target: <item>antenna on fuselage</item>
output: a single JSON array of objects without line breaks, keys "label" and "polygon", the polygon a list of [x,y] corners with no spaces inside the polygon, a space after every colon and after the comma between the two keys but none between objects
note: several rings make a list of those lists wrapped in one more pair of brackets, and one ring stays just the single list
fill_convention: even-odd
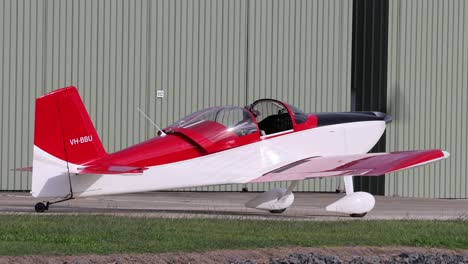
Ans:
[{"label": "antenna on fuselage", "polygon": [[152,120],[138,107],[137,106],[137,110],[150,122],[153,126],[157,128],[160,133],[160,136],[165,136],[166,134],[160,127],[156,125],[156,123]]}]

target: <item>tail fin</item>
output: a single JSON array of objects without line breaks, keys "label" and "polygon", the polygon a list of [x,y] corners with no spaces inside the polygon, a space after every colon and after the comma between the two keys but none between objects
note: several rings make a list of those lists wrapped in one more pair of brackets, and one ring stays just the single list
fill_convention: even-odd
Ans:
[{"label": "tail fin", "polygon": [[105,155],[105,151],[80,97],[75,87],[67,87],[49,93],[36,99],[34,145],[46,152],[62,160],[75,164],[82,164]]},{"label": "tail fin", "polygon": [[62,197],[72,193],[69,176],[70,168],[103,157],[106,153],[86,110],[76,88],[74,87],[66,87],[54,91],[36,99],[34,142],[33,173],[32,178],[32,191],[33,196],[54,197]]}]

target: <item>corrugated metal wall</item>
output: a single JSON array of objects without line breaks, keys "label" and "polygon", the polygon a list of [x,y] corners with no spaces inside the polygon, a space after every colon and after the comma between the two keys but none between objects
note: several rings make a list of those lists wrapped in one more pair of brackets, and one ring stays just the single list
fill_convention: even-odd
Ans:
[{"label": "corrugated metal wall", "polygon": [[[2,0],[0,4],[0,51],[1,123],[0,138],[0,190],[26,190],[30,188],[30,173],[11,171],[11,169],[31,165],[34,113],[34,98],[56,88],[73,85],[77,86],[106,149],[111,152],[144,140],[154,135],[155,129],[135,110],[138,106],[163,127],[194,110],[210,106],[230,104],[241,105],[261,97],[273,97],[293,103],[308,111],[349,111],[349,98],[352,1],[348,0],[318,1],[253,0],[233,1],[221,0],[191,1],[187,0],[163,1],[138,0],[130,1],[117,0],[83,1],[61,0]],[[334,190],[338,184],[335,179],[306,182],[299,187],[300,191],[314,190],[327,191]],[[203,188],[197,190],[240,190],[240,185]],[[248,186],[254,190],[270,189],[270,185]],[[156,98],[156,90],[165,90],[165,98]]]},{"label": "corrugated metal wall", "polygon": [[[248,27],[244,29],[242,39],[247,45],[244,55],[247,61],[243,68],[242,81],[238,85],[246,90],[238,102],[224,101],[231,96],[239,96],[228,93],[226,99],[214,101],[215,104],[233,103],[243,105],[264,97],[282,100],[298,106],[307,112],[326,111],[350,111],[350,105],[351,51],[352,1],[311,1],[260,0],[256,1],[245,1],[248,17],[243,17]],[[245,186],[251,191],[262,191],[280,187],[287,187],[287,182],[238,185],[227,185],[192,188],[187,190],[214,191],[240,191]],[[300,182],[296,191],[334,191],[340,184],[340,178],[321,179],[311,180]],[[224,83],[213,88],[213,92],[226,90]],[[199,108],[207,106],[198,104]]]},{"label": "corrugated metal wall", "polygon": [[386,195],[393,195],[417,197],[468,198],[467,162],[468,158],[468,139],[467,135],[468,113],[468,2],[463,0],[444,1],[434,0],[424,0],[412,1],[390,0],[389,25],[388,112],[393,115],[394,121],[387,131],[387,150],[410,149],[443,148],[451,153],[450,159],[419,168],[386,176]]},{"label": "corrugated metal wall", "polygon": [[138,1],[20,1],[1,1],[0,49],[1,53],[0,83],[2,91],[1,147],[1,190],[26,190],[30,188],[30,173],[11,172],[11,169],[31,165],[33,131],[34,123],[34,98],[57,88],[72,85],[77,86],[107,150],[113,151],[145,139],[149,131],[146,121],[134,109],[138,106],[146,110],[146,99],[152,95],[148,82],[147,40],[146,35],[148,29],[147,14],[147,2]]},{"label": "corrugated metal wall", "polygon": [[[249,11],[249,27],[248,100],[252,101],[257,98],[268,97],[277,98],[302,108],[305,112],[336,111],[350,111],[351,54],[352,28],[352,1],[310,1],[306,0],[296,1],[263,0],[250,2]],[[299,182],[296,191],[335,191],[340,182],[339,178],[326,178]],[[287,182],[248,185],[249,190],[260,191],[267,190],[278,187],[287,187]]]}]

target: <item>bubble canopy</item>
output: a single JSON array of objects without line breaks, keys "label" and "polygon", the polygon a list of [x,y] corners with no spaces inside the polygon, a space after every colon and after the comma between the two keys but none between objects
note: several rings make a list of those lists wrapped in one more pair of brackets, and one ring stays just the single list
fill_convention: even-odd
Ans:
[{"label": "bubble canopy", "polygon": [[204,109],[193,113],[183,118],[163,130],[167,134],[177,134],[194,144],[205,149],[208,153],[210,148],[214,148],[217,151],[239,146],[261,140],[261,138],[277,136],[281,134],[312,127],[314,126],[314,122],[308,122],[310,116],[306,114],[296,107],[289,105],[277,100],[271,99],[260,99],[245,107],[233,106],[221,106]]},{"label": "bubble canopy", "polygon": [[213,107],[198,111],[187,116],[181,119],[163,130],[168,134],[181,134],[205,149],[210,153],[210,147],[217,151],[246,144],[258,140],[260,136],[258,127],[254,117],[247,109],[235,106],[226,106],[222,107]]},{"label": "bubble canopy", "polygon": [[229,106],[225,107],[214,107],[195,112],[171,125],[169,128],[195,128],[205,122],[214,122],[225,127],[230,132],[232,132],[240,136],[246,135],[257,132],[258,128],[252,115],[245,108],[233,106]]}]

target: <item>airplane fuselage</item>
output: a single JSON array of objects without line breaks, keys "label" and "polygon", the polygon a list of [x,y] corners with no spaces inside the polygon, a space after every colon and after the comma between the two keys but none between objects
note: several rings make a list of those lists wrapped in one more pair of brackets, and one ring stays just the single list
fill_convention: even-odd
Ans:
[{"label": "airplane fuselage", "polygon": [[[158,137],[118,152],[111,154],[106,158],[109,163],[126,164],[137,166],[145,166],[152,163],[156,165],[148,166],[142,173],[122,174],[71,174],[70,179],[74,197],[78,197],[162,190],[209,185],[236,183],[247,183],[268,172],[301,159],[317,156],[330,156],[367,153],[376,143],[383,134],[386,124],[382,119],[372,121],[363,121],[321,126],[300,131],[289,131],[260,137],[258,141],[252,143],[205,155],[192,145],[178,136],[169,134],[163,137]],[[69,182],[67,170],[67,163],[35,147],[34,151],[35,161],[44,164],[33,164],[37,168],[55,170],[56,176],[48,189],[46,184],[40,193],[32,193],[36,197],[62,197],[66,195],[68,188],[57,188],[57,185],[69,186]],[[68,163],[69,171],[78,170],[81,165]]]}]

